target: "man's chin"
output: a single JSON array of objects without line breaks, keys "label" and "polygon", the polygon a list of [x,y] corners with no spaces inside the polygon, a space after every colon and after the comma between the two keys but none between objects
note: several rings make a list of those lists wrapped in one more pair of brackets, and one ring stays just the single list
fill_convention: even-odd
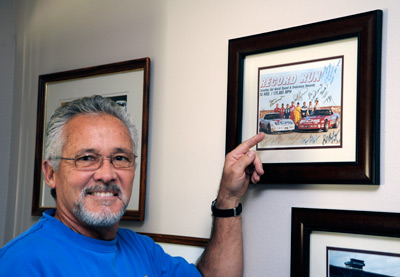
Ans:
[{"label": "man's chin", "polygon": [[88,209],[83,205],[75,205],[74,213],[77,218],[89,226],[106,228],[111,227],[117,224],[120,220],[124,214],[126,209],[126,205],[124,205],[119,209],[115,209],[116,211],[111,207],[110,203],[104,203],[99,210],[94,210]]}]

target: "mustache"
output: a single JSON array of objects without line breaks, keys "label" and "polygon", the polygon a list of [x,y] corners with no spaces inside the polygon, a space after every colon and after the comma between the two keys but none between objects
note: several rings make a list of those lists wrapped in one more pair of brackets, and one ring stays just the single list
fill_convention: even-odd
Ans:
[{"label": "mustache", "polygon": [[120,195],[122,192],[122,191],[119,186],[113,183],[111,184],[106,184],[108,185],[101,184],[97,184],[93,186],[85,188],[82,192],[82,196],[87,196],[85,195],[91,194],[95,192],[111,192],[116,195]]}]

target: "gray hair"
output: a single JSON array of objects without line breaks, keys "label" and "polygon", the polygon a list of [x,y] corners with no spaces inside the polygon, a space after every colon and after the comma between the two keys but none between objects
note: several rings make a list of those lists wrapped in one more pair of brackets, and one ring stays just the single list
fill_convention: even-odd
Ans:
[{"label": "gray hair", "polygon": [[[55,171],[59,171],[60,160],[53,158],[61,156],[64,145],[65,145],[66,139],[63,133],[66,125],[71,119],[78,115],[87,114],[106,114],[114,116],[122,121],[127,128],[130,134],[132,147],[134,154],[137,155],[137,132],[135,126],[132,124],[129,116],[122,107],[109,98],[107,98],[97,95],[80,98],[66,104],[58,108],[51,117],[47,125],[46,129],[45,152],[44,159],[48,161],[50,165]],[[54,198],[56,198],[54,189],[51,193]]]}]

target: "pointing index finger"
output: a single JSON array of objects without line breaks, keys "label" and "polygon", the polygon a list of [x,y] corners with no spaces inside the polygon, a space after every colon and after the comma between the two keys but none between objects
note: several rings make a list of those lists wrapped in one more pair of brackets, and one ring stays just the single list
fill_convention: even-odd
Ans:
[{"label": "pointing index finger", "polygon": [[247,140],[243,142],[238,146],[236,150],[243,154],[248,152],[252,147],[261,142],[264,138],[265,134],[262,132],[260,133],[259,133]]}]

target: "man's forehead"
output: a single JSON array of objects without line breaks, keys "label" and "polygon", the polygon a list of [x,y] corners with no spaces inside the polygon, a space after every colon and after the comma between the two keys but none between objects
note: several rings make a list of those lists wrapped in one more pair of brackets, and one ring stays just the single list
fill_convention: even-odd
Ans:
[{"label": "man's forehead", "polygon": [[[72,118],[65,126],[65,136],[66,142],[65,146],[72,145],[78,149],[84,149],[96,151],[106,148],[113,149],[126,149],[123,151],[128,151],[132,152],[132,143],[130,133],[128,129],[120,119],[114,116],[106,114],[81,114]],[[107,145],[102,145],[102,141],[107,142]]]},{"label": "man's forehead", "polygon": [[[77,150],[77,154],[89,153],[100,154],[102,153],[103,149],[97,148],[89,148],[83,147],[78,149]],[[110,154],[121,153],[132,153],[132,151],[130,148],[120,147],[116,147],[109,149]]]},{"label": "man's forehead", "polygon": [[[120,128],[127,131],[129,134],[129,131],[125,124],[117,117],[113,115],[100,113],[90,113],[88,114],[80,114],[76,115],[69,120],[66,124],[66,128],[67,128],[72,125],[73,125],[74,129],[76,127],[101,127],[103,126],[105,122],[109,122],[109,121],[113,122],[113,126],[117,128]],[[68,129],[72,129],[68,131],[74,131],[73,127]]]}]

